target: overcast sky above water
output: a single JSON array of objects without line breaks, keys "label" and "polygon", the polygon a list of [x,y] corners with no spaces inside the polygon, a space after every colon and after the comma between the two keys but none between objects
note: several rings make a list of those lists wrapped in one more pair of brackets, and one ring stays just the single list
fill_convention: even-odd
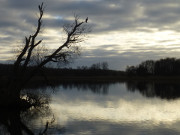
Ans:
[{"label": "overcast sky above water", "polygon": [[73,67],[84,65],[89,66],[94,63],[106,61],[109,63],[109,68],[119,70],[125,69],[127,65],[132,65],[137,64],[144,60],[150,59],[154,59],[154,60],[167,57],[180,57],[180,0],[30,0],[0,0],[0,61],[5,61],[13,58],[14,57],[12,53],[15,49],[16,46],[21,45],[24,37],[32,33],[35,29],[38,16],[38,6],[41,2],[45,2],[45,14],[43,20],[43,30],[40,38],[44,39],[43,43],[52,49],[60,45],[63,34],[61,28],[64,24],[72,21],[74,13],[78,13],[83,20],[88,16],[89,18],[88,22],[92,27],[92,32],[88,34],[88,38],[85,42],[81,43],[82,53],[80,57],[74,61]]}]

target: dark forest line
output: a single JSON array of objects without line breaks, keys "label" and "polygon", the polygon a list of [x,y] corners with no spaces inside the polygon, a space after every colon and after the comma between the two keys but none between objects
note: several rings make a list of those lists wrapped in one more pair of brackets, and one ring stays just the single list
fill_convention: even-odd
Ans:
[{"label": "dark forest line", "polygon": [[165,59],[155,60],[157,61],[153,60],[147,60],[140,63],[139,65],[135,66],[128,66],[126,69],[127,76],[128,75],[133,76],[180,76],[180,59],[174,58],[163,58]]},{"label": "dark forest line", "polygon": [[[104,81],[108,80],[106,81],[112,80],[110,81],[127,80],[142,80],[146,79],[151,80],[180,80],[180,59],[172,58],[164,58],[166,59],[155,60],[157,61],[151,60],[147,60],[143,62],[142,61],[139,65],[133,66],[128,66],[125,71],[119,71],[111,70],[107,68],[103,68],[103,65],[102,68],[97,64],[93,64],[93,66],[89,67],[81,66],[83,67],[78,67],[77,69],[67,68],[57,68],[43,67],[32,80],[36,80],[34,81],[45,79],[56,81],[56,80],[65,81]],[[11,64],[0,64],[0,79],[2,80],[7,78],[12,75],[13,69],[13,65]],[[29,73],[36,67],[28,67]]]},{"label": "dark forest line", "polygon": [[[57,77],[68,78],[87,78],[100,77],[100,78],[104,76],[115,77],[121,76],[125,76],[126,73],[123,71],[117,71],[108,69],[98,68],[100,67],[82,68],[73,69],[71,68],[54,68],[44,67],[37,73],[35,78],[37,79],[45,76],[49,78]],[[0,64],[0,78],[11,76],[11,75],[13,71],[13,65],[11,64]],[[33,67],[28,67],[29,73],[36,67],[31,66]]]}]

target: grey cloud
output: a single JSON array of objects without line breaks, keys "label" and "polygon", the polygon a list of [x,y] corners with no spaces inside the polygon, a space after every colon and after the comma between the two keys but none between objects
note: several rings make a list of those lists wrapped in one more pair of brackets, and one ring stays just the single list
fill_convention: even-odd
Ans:
[{"label": "grey cloud", "polygon": [[[174,28],[179,20],[179,15],[180,11],[179,6],[172,6],[175,5],[180,5],[180,2],[178,1],[163,0],[157,1],[151,0],[153,1],[143,0],[114,0],[110,1],[106,0],[98,1],[61,1],[53,0],[51,1],[45,1],[46,5],[45,12],[50,15],[57,16],[57,15],[62,16],[65,18],[73,15],[73,12],[77,12],[84,17],[88,16],[95,27],[94,28],[94,32],[113,31],[118,29],[123,30],[137,30],[142,27],[157,28],[167,29],[167,24],[169,29],[177,30]],[[30,23],[34,22],[36,18],[32,16],[36,13],[37,9],[37,5],[41,2],[22,0],[18,1],[8,0],[7,8],[9,8],[8,12],[13,11],[20,12],[24,12],[22,16],[18,19],[25,19],[26,23]],[[56,23],[57,20],[49,20],[49,23],[57,24],[53,26],[59,26],[60,23]],[[10,20],[9,23],[1,22],[4,24],[11,25]]]},{"label": "grey cloud", "polygon": [[[99,34],[98,32],[102,33],[116,31],[122,32],[123,31],[143,31],[151,33],[153,28],[161,30],[171,30],[178,31],[180,30],[179,19],[180,10],[179,8],[180,4],[180,0],[114,0],[80,1],[72,0],[66,1],[68,0],[53,0],[49,1],[45,0],[45,13],[53,18],[54,17],[59,16],[63,19],[55,19],[43,18],[43,24],[46,29],[52,29],[56,30],[60,28],[64,23],[68,23],[71,21],[67,17],[73,17],[73,13],[75,12],[80,15],[82,19],[88,16],[90,24],[93,26],[92,34]],[[36,26],[37,21],[38,9],[38,4],[42,2],[39,0],[20,0],[16,1],[12,0],[6,0],[1,3],[0,8],[0,28],[1,34],[8,36],[5,38],[1,38],[1,42],[0,46],[5,46],[4,41],[8,40],[9,44],[10,42],[14,43],[24,38],[24,36],[31,34],[34,30]],[[117,53],[119,47],[115,46],[112,50],[108,50],[102,46],[96,50],[88,51],[86,56],[91,56],[94,58],[87,58],[84,57],[79,61],[87,63],[86,60],[89,61],[93,60],[98,62],[100,62],[96,60],[104,60],[112,61],[111,65],[116,64],[112,68],[117,68],[117,65],[116,63],[121,62],[125,64],[133,63],[134,64],[138,62],[143,59],[149,59],[149,57],[158,58],[164,56],[179,56],[178,52],[175,47],[170,49],[160,48],[155,47],[147,49],[151,51],[148,51],[140,44],[138,45],[136,40],[132,49],[133,50],[123,50],[123,48],[119,51],[127,51],[123,53]],[[118,67],[119,69],[124,65],[118,66]],[[142,53],[138,56],[137,53]],[[97,59],[93,59],[97,56]]]},{"label": "grey cloud", "polygon": [[18,11],[19,10],[24,10],[22,11],[27,10],[31,10],[36,8],[36,6],[42,2],[44,1],[42,0],[43,1],[39,0],[30,0],[32,1],[26,0],[20,0],[16,1],[12,0],[6,0],[6,2],[4,2],[4,6],[5,5],[14,10]]},{"label": "grey cloud", "polygon": [[[152,46],[148,47],[144,46],[136,46],[136,45],[127,50],[119,48],[119,45],[102,45],[98,47],[95,47],[98,49],[90,50],[84,50],[82,53],[81,57],[75,60],[75,62],[68,66],[76,67],[79,66],[90,66],[94,63],[102,62],[104,61],[108,62],[109,66],[110,69],[121,70],[125,70],[126,66],[131,65],[137,65],[141,63],[143,61],[153,59],[151,60],[156,60],[161,58],[170,57],[175,57],[180,58],[180,54],[178,50],[180,49],[180,48],[175,46],[174,48],[172,45],[172,48],[165,48],[158,46]],[[110,50],[105,50],[109,47],[110,47],[114,48]]]}]

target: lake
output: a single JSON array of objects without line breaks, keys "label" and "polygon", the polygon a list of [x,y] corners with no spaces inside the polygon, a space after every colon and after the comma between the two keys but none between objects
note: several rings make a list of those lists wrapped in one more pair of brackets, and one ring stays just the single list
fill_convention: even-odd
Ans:
[{"label": "lake", "polygon": [[[47,132],[48,134],[59,135],[129,135],[175,135],[180,134],[180,84],[174,83],[134,82],[129,82],[105,83],[72,83],[60,84],[52,89],[48,87],[44,88],[39,88],[38,92],[44,103],[48,98],[48,104],[35,111],[25,112],[21,113],[22,120],[31,130],[37,134],[43,130],[47,120],[50,123]],[[4,128],[2,128],[4,132]]]}]

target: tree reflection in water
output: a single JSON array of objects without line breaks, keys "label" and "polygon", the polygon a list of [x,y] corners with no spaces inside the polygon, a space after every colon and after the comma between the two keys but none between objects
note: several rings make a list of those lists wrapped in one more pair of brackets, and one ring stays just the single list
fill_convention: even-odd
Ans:
[{"label": "tree reflection in water", "polygon": [[65,90],[70,89],[70,90],[75,88],[80,91],[85,91],[89,90],[94,93],[96,94],[100,94],[107,95],[108,93],[109,87],[111,84],[115,84],[112,82],[97,82],[93,81],[95,82],[80,82],[76,83],[78,82],[74,83],[76,82],[72,83],[74,82],[62,83],[61,85]]},{"label": "tree reflection in water", "polygon": [[[137,91],[139,91],[143,96],[150,97],[157,97],[163,99],[171,100],[176,99],[180,97],[180,84],[176,83],[159,82],[155,82],[137,81],[128,81],[126,82],[125,82],[127,89],[128,90],[132,92]],[[102,94],[107,95],[109,90],[110,85],[115,84],[115,82],[102,82],[101,83],[97,82],[98,83],[92,82],[87,83],[89,82],[84,83],[61,83],[61,86],[66,90],[70,90],[76,88],[76,89],[81,91],[85,91],[89,90],[96,94]],[[121,82],[116,82],[117,83],[123,83]]]},{"label": "tree reflection in water", "polygon": [[[18,107],[8,108],[1,108],[0,115],[0,134],[22,135],[25,134],[31,135],[38,134],[40,135],[44,133],[50,134],[54,134],[56,133],[60,134],[65,132],[65,128],[61,127],[54,122],[55,118],[54,118],[50,108],[49,107],[50,99],[50,94],[45,90],[48,88],[43,85],[41,86],[35,86],[35,89],[32,90],[28,89],[25,91],[21,92],[20,99],[25,102],[23,103],[28,103],[32,106],[29,108],[22,108]],[[129,81],[127,82],[126,83],[127,89],[132,92],[137,91],[139,91],[143,96],[150,97],[157,97],[163,99],[176,99],[180,97],[180,84],[176,83],[171,83],[149,82],[145,82]],[[113,82],[105,82],[101,83],[97,82],[90,82],[74,83],[70,82],[66,83],[61,83],[54,84],[54,87],[57,87],[58,90],[60,85],[64,90],[71,90],[75,89],[83,91],[91,91],[96,94],[108,94],[109,89],[110,85],[116,84]],[[40,120],[43,124],[39,124]]]},{"label": "tree reflection in water", "polygon": [[[0,134],[20,135],[26,134],[31,135],[40,134],[38,135],[43,135],[46,133],[51,132],[51,134],[54,132],[62,133],[66,131],[65,130],[64,128],[54,124],[55,119],[53,116],[49,107],[50,96],[44,92],[36,90],[32,91],[28,90],[21,93],[21,99],[31,104],[31,108],[19,108],[19,107],[15,109],[15,107],[13,108],[1,108],[0,113]],[[43,125],[39,127],[38,128],[36,124],[37,124],[38,120],[42,120]],[[51,131],[50,128],[53,126],[54,127]]]},{"label": "tree reflection in water", "polygon": [[150,97],[157,97],[163,99],[172,100],[180,98],[180,84],[178,83],[172,83],[168,82],[170,83],[164,82],[151,82],[139,81],[141,82],[135,81],[128,81],[126,84],[128,90],[133,92],[135,91],[139,91],[143,96]]},{"label": "tree reflection in water", "polygon": [[[0,134],[22,135],[25,134],[32,135],[37,134],[42,135],[46,132],[51,132],[51,134],[55,133],[55,132],[60,134],[65,132],[65,128],[53,123],[55,119],[54,118],[49,107],[50,98],[50,94],[46,94],[49,92],[45,90],[49,88],[45,85],[42,83],[38,83],[38,85],[31,85],[31,87],[27,86],[26,90],[22,91],[21,92],[19,96],[22,105],[14,106],[6,106],[6,103],[1,103],[1,105],[5,104],[4,105],[0,110]],[[61,83],[53,84],[54,87],[58,87],[60,84],[64,89],[69,88],[76,88],[79,90],[89,90],[97,94],[108,94],[108,91],[110,83],[86,83],[82,82],[84,83]],[[38,120],[42,120],[44,124],[40,127],[35,127],[37,126],[36,124]]]}]

